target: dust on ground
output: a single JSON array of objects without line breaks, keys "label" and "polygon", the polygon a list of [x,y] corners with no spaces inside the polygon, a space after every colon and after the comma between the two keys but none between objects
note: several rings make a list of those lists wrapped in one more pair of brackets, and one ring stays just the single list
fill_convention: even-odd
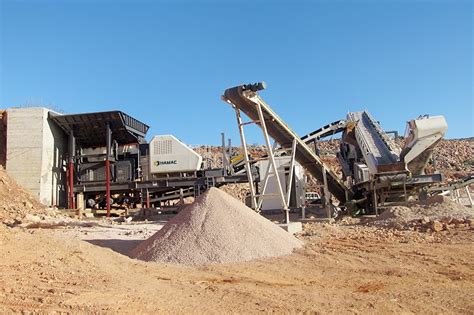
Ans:
[{"label": "dust on ground", "polygon": [[[430,233],[405,230],[398,230],[360,224],[360,220],[348,218],[336,224],[310,223],[304,225],[304,232],[299,237],[306,242],[303,248],[288,256],[243,263],[189,267],[134,260],[111,249],[80,240],[78,236],[89,237],[91,232],[96,240],[100,235],[90,230],[108,228],[99,226],[47,229],[8,228],[0,225],[0,313],[29,311],[52,312],[154,313],[158,312],[179,313],[241,313],[270,312],[380,313],[468,313],[474,309],[474,252],[471,247],[474,239],[472,226]],[[144,239],[132,223],[110,224],[113,237],[124,251],[127,239]]]}]

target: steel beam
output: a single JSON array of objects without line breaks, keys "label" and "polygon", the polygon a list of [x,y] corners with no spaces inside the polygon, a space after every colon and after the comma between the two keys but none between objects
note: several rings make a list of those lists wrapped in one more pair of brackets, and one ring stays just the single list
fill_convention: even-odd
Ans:
[{"label": "steel beam", "polygon": [[266,145],[269,152],[269,157],[273,167],[279,195],[283,211],[285,211],[286,223],[289,223],[289,210],[286,201],[281,181],[278,175],[278,169],[276,163],[272,146],[269,137],[265,121],[260,103],[257,103],[256,106],[260,121],[260,125],[262,130]]},{"label": "steel beam", "polygon": [[71,129],[69,134],[68,145],[68,153],[69,157],[68,170],[68,176],[69,184],[68,182],[69,202],[69,206],[70,210],[75,208],[74,195],[74,166],[75,144],[75,139],[74,134],[72,129]]},{"label": "steel beam", "polygon": [[106,122],[106,158],[105,162],[106,182],[106,208],[107,212],[105,216],[110,217],[110,208],[111,210],[110,198],[111,194],[110,193],[110,167],[111,145],[111,133],[110,124]]}]

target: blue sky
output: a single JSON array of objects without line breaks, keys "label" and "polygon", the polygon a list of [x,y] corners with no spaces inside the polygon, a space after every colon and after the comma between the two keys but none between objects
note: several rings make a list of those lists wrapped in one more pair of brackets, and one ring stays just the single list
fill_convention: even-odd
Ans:
[{"label": "blue sky", "polygon": [[[152,126],[149,134],[173,134],[189,144],[219,144],[222,130],[239,144],[234,112],[219,99],[225,88],[245,83],[266,81],[268,88],[261,93],[266,102],[301,136],[330,122],[345,117],[347,112],[367,109],[380,121],[385,129],[404,131],[406,121],[422,114],[445,115],[449,125],[448,138],[473,136],[473,6],[471,1],[165,1],[41,1],[14,1],[0,0],[0,72],[0,107],[42,105],[56,108],[66,113],[73,113],[117,109],[122,110]],[[248,131],[249,142],[264,142],[255,128]]]}]

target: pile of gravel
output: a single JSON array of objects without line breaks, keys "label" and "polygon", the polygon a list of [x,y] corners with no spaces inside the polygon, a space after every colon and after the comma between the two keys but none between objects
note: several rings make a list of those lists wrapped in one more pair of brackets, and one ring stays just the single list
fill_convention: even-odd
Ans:
[{"label": "pile of gravel", "polygon": [[381,227],[398,229],[402,230],[406,229],[424,231],[433,231],[437,232],[443,230],[451,229],[455,227],[463,228],[472,226],[474,215],[474,209],[462,205],[442,196],[435,196],[424,202],[410,203],[405,206],[394,206],[387,209],[374,220],[365,223],[369,225],[373,225]]},{"label": "pile of gravel", "polygon": [[45,214],[50,214],[51,211],[49,211],[40,203],[38,199],[15,182],[12,178],[8,176],[5,170],[0,165],[0,223],[11,225],[22,220],[28,214],[38,215]]},{"label": "pile of gravel", "polygon": [[428,217],[431,219],[447,218],[467,218],[474,217],[474,209],[462,205],[453,201],[446,197],[440,196],[435,196],[424,202],[413,203],[406,206],[395,206],[388,209],[376,218],[379,220],[387,220],[408,221],[420,219]]},{"label": "pile of gravel", "polygon": [[291,254],[293,250],[302,246],[302,242],[273,223],[266,219],[226,193],[216,188],[210,188],[193,203],[182,210],[154,235],[141,243],[131,252],[131,256],[142,260],[176,264],[195,265],[241,262]]}]

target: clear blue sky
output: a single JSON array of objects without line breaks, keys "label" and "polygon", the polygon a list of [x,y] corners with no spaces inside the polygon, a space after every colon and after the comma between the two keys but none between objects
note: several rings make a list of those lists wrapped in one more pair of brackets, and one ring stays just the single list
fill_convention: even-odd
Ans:
[{"label": "clear blue sky", "polygon": [[[219,99],[225,88],[248,82],[266,81],[268,89],[261,93],[266,101],[300,136],[345,115],[349,111],[367,109],[380,121],[385,129],[404,131],[406,121],[421,114],[445,114],[449,125],[448,138],[473,136],[473,5],[471,1],[220,1],[40,1],[14,1],[0,0],[1,51],[0,107],[27,105],[47,105],[72,113],[117,109],[122,110],[152,126],[150,134],[173,134],[189,144],[219,144],[222,130],[239,143],[234,111]],[[249,130],[250,143],[263,141],[255,130]]]}]

